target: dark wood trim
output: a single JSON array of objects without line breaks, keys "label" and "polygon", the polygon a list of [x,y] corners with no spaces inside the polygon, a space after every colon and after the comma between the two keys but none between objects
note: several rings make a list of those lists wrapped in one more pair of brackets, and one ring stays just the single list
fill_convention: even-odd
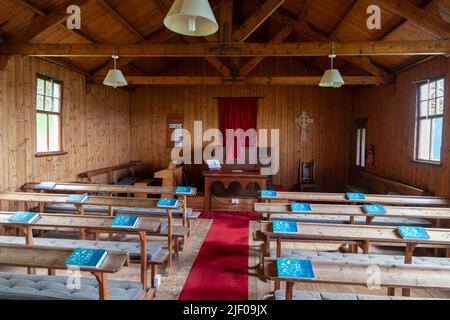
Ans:
[{"label": "dark wood trim", "polygon": [[426,165],[439,167],[443,167],[443,163],[441,162],[430,161],[422,160],[412,160],[411,162],[415,164],[422,165]]},{"label": "dark wood trim", "polygon": [[37,158],[49,157],[58,156],[63,156],[68,154],[68,152],[63,151],[60,151],[56,152],[52,152],[40,153],[36,153],[35,156]]}]

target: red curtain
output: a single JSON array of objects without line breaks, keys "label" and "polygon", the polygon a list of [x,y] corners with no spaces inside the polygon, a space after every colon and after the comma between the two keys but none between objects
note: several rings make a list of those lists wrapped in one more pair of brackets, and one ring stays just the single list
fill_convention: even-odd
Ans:
[{"label": "red curtain", "polygon": [[242,139],[235,138],[234,150],[232,150],[232,145],[228,146],[226,136],[226,130],[231,129],[236,130],[241,129],[245,132],[250,129],[257,129],[258,98],[220,98],[219,103],[220,129],[224,138],[224,143],[226,150],[227,160],[234,156],[235,159],[242,157],[242,147],[256,147],[256,138],[242,140]]}]

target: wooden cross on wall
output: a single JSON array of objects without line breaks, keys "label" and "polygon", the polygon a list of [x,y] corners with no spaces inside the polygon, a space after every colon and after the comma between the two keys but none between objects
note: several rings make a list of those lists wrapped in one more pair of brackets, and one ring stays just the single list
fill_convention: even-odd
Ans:
[{"label": "wooden cross on wall", "polygon": [[310,133],[309,127],[314,123],[314,119],[313,119],[309,116],[308,115],[306,111],[302,113],[302,114],[300,117],[296,118],[296,124],[300,126],[301,130],[301,141],[303,142],[307,142],[309,131]]}]

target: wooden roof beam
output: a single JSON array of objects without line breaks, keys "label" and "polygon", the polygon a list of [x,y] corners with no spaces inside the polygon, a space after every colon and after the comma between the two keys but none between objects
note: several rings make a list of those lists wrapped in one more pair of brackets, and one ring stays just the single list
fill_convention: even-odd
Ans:
[{"label": "wooden roof beam", "polygon": [[[397,26],[397,27],[388,33],[381,39],[379,40],[386,40],[393,34],[403,27],[409,23],[410,23],[407,19],[406,21]],[[427,4],[424,8],[424,10],[429,12],[429,11],[433,6],[433,5],[436,0],[434,0]]]},{"label": "wooden roof beam", "polygon": [[14,34],[7,42],[14,43],[26,43],[30,41],[34,38],[48,29],[53,26],[59,24],[63,22],[67,19],[67,7],[71,5],[76,5],[81,6],[87,3],[92,0],[65,0],[57,6],[49,13],[45,15],[40,15],[32,20],[31,24],[23,29]]},{"label": "wooden roof beam", "polygon": [[243,24],[243,25],[234,32],[232,38],[234,42],[243,42],[263,23],[286,1],[284,0],[266,0],[253,15],[248,18]]},{"label": "wooden roof beam", "polygon": [[127,68],[130,69],[141,76],[147,76],[149,75],[138,67],[133,64],[134,63],[129,63],[128,65],[127,63]]},{"label": "wooden roof beam", "polygon": [[[80,39],[89,43],[95,43],[94,39],[92,37],[85,33],[80,30],[74,30],[68,29],[64,23],[61,23],[59,26],[70,32],[80,38]],[[31,3],[26,0],[16,0],[16,2],[32,11],[38,15],[41,16],[47,16],[47,13],[43,10]]]},{"label": "wooden roof beam", "polygon": [[[217,57],[212,56],[208,56],[204,58],[209,62],[207,63],[211,64],[222,76],[226,77],[230,77],[231,73],[230,69]],[[197,45],[202,43],[196,38],[187,36],[182,38],[190,44]]]},{"label": "wooden roof beam", "polygon": [[35,13],[36,14],[41,16],[45,16],[47,13],[43,10],[39,8],[33,4],[31,3],[27,0],[15,0],[16,2],[25,7],[29,9]]},{"label": "wooden roof beam", "polygon": [[[377,76],[384,76],[393,79],[391,75],[387,72],[381,68],[373,64],[373,63],[369,57],[345,57],[344,59],[348,62],[356,66],[365,71]],[[344,25],[345,21],[350,17],[354,10],[357,6],[360,0],[355,0],[353,4],[350,8],[346,13],[344,17],[337,25],[332,32],[328,38],[330,40],[339,41],[337,35],[341,29]]]},{"label": "wooden roof beam", "polygon": [[314,1],[312,0],[303,0],[303,6],[300,11],[298,15],[298,21],[307,21],[307,19],[310,8],[312,5]]},{"label": "wooden roof beam", "polygon": [[[431,58],[429,56],[427,57],[420,57],[417,59],[411,64],[409,63],[405,66],[400,66],[393,69],[390,71],[395,74],[402,71],[403,70],[407,69],[412,65],[416,65],[422,62],[426,61]],[[411,23],[407,20],[385,35],[381,40],[385,40],[389,39],[390,36],[409,23]],[[433,0],[424,7],[424,11],[429,11],[433,6],[436,0]]]},{"label": "wooden roof beam", "polygon": [[[234,0],[221,0],[220,4],[219,23],[220,24],[219,31],[219,36],[220,42],[225,43],[230,42],[233,32],[233,22],[234,4]],[[239,59],[239,57],[232,58],[231,63],[234,67],[239,69]]]},{"label": "wooden roof beam", "polygon": [[[226,57],[289,56],[328,56],[330,49],[330,41],[323,42],[285,43],[233,43],[231,50],[217,50],[217,45],[209,43],[185,44],[151,44],[147,43],[131,44],[115,44],[121,57]],[[336,42],[336,53],[340,56],[366,56],[389,55],[448,55],[450,51],[450,40],[427,40],[413,41],[404,40],[400,41],[378,41]],[[0,55],[15,55],[61,57],[110,57],[113,44],[44,44],[40,43],[26,44],[19,44],[1,43],[0,48]]]},{"label": "wooden roof beam", "polygon": [[[255,57],[249,61],[243,66],[240,68],[239,73],[241,77],[247,76],[250,72],[258,66],[264,59],[264,57]],[[269,42],[272,43],[280,43],[284,41],[294,30],[291,26],[287,25]],[[298,21],[304,21],[307,16],[310,8],[313,2],[312,0],[306,0],[303,2],[303,6],[299,13],[298,17]]]},{"label": "wooden roof beam", "polygon": [[145,42],[146,38],[128,21],[114,8],[105,0],[95,0],[99,3],[112,15],[114,16],[117,21],[119,21],[122,26],[123,26],[141,42]]},{"label": "wooden roof beam", "polygon": [[41,59],[57,65],[63,67],[67,69],[81,74],[86,76],[90,76],[89,75],[88,71],[87,71],[81,67],[71,62],[67,61],[64,59],[60,59],[44,57],[39,58]]},{"label": "wooden roof beam", "polygon": [[[153,44],[160,44],[165,42],[174,37],[176,34],[165,28],[163,28],[146,38],[146,43]],[[94,76],[101,76],[101,75],[105,76],[109,69],[112,63],[112,59],[108,59],[108,60],[90,73]],[[118,62],[120,68],[123,68],[137,59],[137,57],[133,58],[121,58]]]},{"label": "wooden roof beam", "polygon": [[219,19],[220,23],[219,34],[220,32],[220,40],[223,44],[224,43],[231,40],[230,37],[232,35],[233,29],[233,4],[234,0],[221,0],[220,5],[220,15]]},{"label": "wooden roof beam", "polygon": [[[125,76],[130,85],[242,85],[246,84],[253,85],[311,85],[316,86],[320,83],[321,77],[319,76],[303,76],[281,77],[244,77],[236,79],[219,77],[208,77],[186,76]],[[384,79],[380,77],[368,76],[343,76],[347,86],[348,85],[378,85],[384,83]]]},{"label": "wooden roof beam", "polygon": [[419,27],[432,34],[436,37],[440,39],[450,39],[450,24],[445,21],[440,19],[421,8],[408,1],[402,0],[374,0],[372,3],[380,6],[401,16],[406,19],[411,23]]},{"label": "wooden roof beam", "polygon": [[[264,57],[255,57],[248,61],[245,65],[240,68],[240,76],[242,77],[246,76],[255,68],[266,58]],[[286,26],[268,43],[279,43],[283,42],[293,31],[293,28],[290,26]]]},{"label": "wooden roof beam", "polygon": [[336,35],[337,35],[340,30],[351,14],[360,1],[358,0],[354,0],[353,4],[350,8],[345,14],[344,16],[340,21],[335,27],[331,33],[329,37],[329,39],[337,39]]},{"label": "wooden roof beam", "polygon": [[[287,25],[292,27],[296,32],[313,41],[329,41],[331,40],[316,32],[310,28],[309,24],[305,21],[296,21],[276,11],[271,18],[279,22]],[[353,57],[350,62],[354,64],[363,70],[372,74],[376,76],[383,76],[390,77],[386,71],[376,66],[372,63],[368,57]],[[346,59],[349,57],[340,57]]]}]

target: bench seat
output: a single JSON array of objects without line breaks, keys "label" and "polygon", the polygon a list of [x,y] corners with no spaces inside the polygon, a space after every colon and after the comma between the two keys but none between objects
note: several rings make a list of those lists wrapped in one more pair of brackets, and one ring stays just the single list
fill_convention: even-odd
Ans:
[{"label": "bench seat", "polygon": [[345,187],[345,191],[348,192],[358,193],[369,194],[373,194],[373,191],[367,188],[361,186],[355,185],[346,185]]},{"label": "bench seat", "polygon": [[[336,215],[325,215],[303,214],[272,214],[271,217],[272,220],[285,220],[296,221],[304,223],[315,223],[338,224],[348,224],[350,220],[350,216]],[[379,217],[375,217],[373,220],[372,225],[377,226],[413,226],[432,227],[432,223],[429,221],[424,219],[410,218],[395,218]],[[355,224],[360,225],[366,225],[366,218],[361,216],[355,218]]]},{"label": "bench seat", "polygon": [[[168,215],[166,209],[154,208],[151,209],[147,208],[136,208],[118,207],[114,207],[114,214],[134,214],[132,213],[159,217]],[[44,211],[47,212],[72,213],[78,211],[75,205],[71,204],[46,204],[44,207]],[[109,212],[107,206],[99,206],[85,205],[84,208],[85,213],[105,214],[105,216]],[[198,219],[200,213],[194,212],[192,208],[187,208],[186,214],[188,219]],[[181,218],[183,213],[182,209],[178,209],[173,211],[173,218]]]},{"label": "bench seat", "polygon": [[[334,301],[339,300],[343,300],[347,301],[354,300],[436,300],[434,299],[416,298],[396,296],[381,296],[361,295],[350,293],[328,293],[305,291],[293,291],[293,300],[300,300],[304,301],[309,300],[321,300],[319,301],[332,300]],[[285,290],[277,290],[275,293],[275,300],[285,300]]]},{"label": "bench seat", "polygon": [[[404,265],[405,256],[384,255],[374,254],[352,254],[346,253],[324,252],[305,251],[301,250],[282,248],[281,256],[284,258],[303,259],[310,260],[317,260],[340,261],[370,263],[388,265]],[[417,257],[415,256],[412,263],[415,265],[444,267],[450,268],[450,258],[424,257]],[[271,257],[276,257],[276,250],[271,248]]]},{"label": "bench seat", "polygon": [[126,177],[117,183],[117,185],[124,185],[131,186],[138,182],[139,181],[143,179],[139,177]]},{"label": "bench seat", "polygon": [[[28,275],[15,274],[0,272],[0,300],[99,300],[98,282],[93,278],[81,278],[81,287],[79,290],[75,289],[68,289],[67,284],[68,277],[52,276]],[[141,300],[145,298],[145,293],[140,282],[108,280],[109,300]]]},{"label": "bench seat", "polygon": [[[33,238],[33,245],[66,248],[75,248],[80,247],[98,249],[102,249],[110,251],[128,252],[131,260],[135,261],[140,260],[140,242],[128,242],[106,241],[77,240],[69,239],[42,238]],[[147,255],[149,262],[158,257],[163,253],[163,251],[160,244],[149,240],[147,248]],[[18,237],[0,236],[0,243],[5,244],[25,244],[25,237]]]},{"label": "bench seat", "polygon": [[[189,230],[187,227],[181,226],[172,226],[172,234],[175,236],[182,238],[187,238],[187,237]],[[167,221],[162,221],[160,230],[159,235],[163,236],[167,236],[168,234],[168,225]]]}]

